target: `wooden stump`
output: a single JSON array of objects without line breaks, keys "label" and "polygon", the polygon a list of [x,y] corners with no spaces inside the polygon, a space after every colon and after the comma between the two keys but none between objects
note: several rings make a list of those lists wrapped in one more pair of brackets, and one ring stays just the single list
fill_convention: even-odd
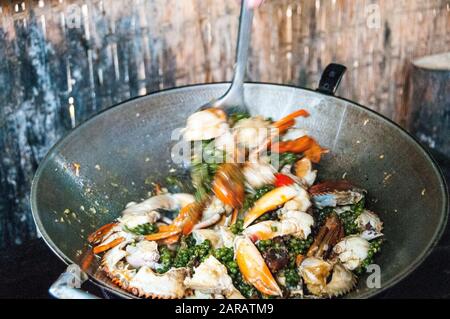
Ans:
[{"label": "wooden stump", "polygon": [[412,133],[423,143],[435,151],[446,156],[450,156],[450,52],[447,53],[429,56],[415,60],[412,65],[410,76],[406,109],[409,115],[407,125],[408,129]]}]

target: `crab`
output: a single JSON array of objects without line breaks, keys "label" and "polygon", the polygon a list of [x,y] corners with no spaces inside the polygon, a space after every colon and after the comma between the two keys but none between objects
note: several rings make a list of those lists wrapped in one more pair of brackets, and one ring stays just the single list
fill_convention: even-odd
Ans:
[{"label": "crab", "polygon": [[312,200],[316,207],[320,209],[327,207],[332,207],[350,205],[355,204],[359,202],[365,197],[366,191],[362,189],[354,187],[350,182],[345,180],[339,181],[328,181],[314,185],[309,190]]},{"label": "crab", "polygon": [[[170,194],[168,193],[154,196],[138,204],[133,203],[129,205],[122,211],[121,216],[114,222],[104,225],[90,235],[88,238],[89,243],[93,245],[93,252],[96,254],[106,251],[122,243],[129,243],[136,239],[140,239],[142,235],[133,234],[130,230],[142,225],[153,224],[162,219],[161,210],[168,211],[181,209],[194,203],[194,196],[182,193],[176,194]],[[164,225],[160,225],[160,228],[168,227]]]},{"label": "crab", "polygon": [[[101,262],[102,268],[106,275],[111,278],[112,282],[126,291],[131,293],[139,297],[158,299],[171,299],[184,297],[186,293],[186,288],[183,283],[189,272],[188,268],[174,268],[163,274],[158,274],[151,267],[158,267],[155,260],[159,259],[159,254],[157,259],[154,251],[147,255],[145,250],[140,252],[140,256],[136,255],[136,251],[130,251],[125,244],[119,244],[104,254]],[[143,250],[146,244],[141,244],[136,250]],[[152,261],[146,260],[145,256],[153,256]]]},{"label": "crab", "polygon": [[309,292],[318,297],[337,297],[347,293],[355,287],[356,283],[356,276],[349,270],[338,260],[332,256],[333,248],[340,241],[343,236],[343,227],[336,214],[332,214],[326,220],[324,225],[320,228],[315,240],[307,253],[306,258],[299,258],[298,268],[302,278]]},{"label": "crab", "polygon": [[192,277],[187,277],[184,281],[185,287],[199,292],[202,294],[207,294],[214,295],[217,299],[217,294],[228,299],[244,299],[240,292],[233,285],[231,277],[228,275],[226,267],[219,262],[214,256],[210,255],[207,259],[194,269],[194,273]]}]

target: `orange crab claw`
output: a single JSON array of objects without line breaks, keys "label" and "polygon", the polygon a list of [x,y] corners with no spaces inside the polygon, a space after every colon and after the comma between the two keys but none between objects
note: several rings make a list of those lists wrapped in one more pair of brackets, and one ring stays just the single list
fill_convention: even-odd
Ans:
[{"label": "orange crab claw", "polygon": [[309,117],[309,112],[303,109],[300,109],[290,114],[274,123],[273,126],[277,128],[281,131],[282,129],[285,130],[289,129],[291,127],[295,124],[295,118],[300,117]]},{"label": "orange crab claw", "polygon": [[273,210],[279,206],[285,203],[293,198],[298,195],[298,190],[293,186],[283,186],[274,189],[263,196],[259,199],[245,216],[244,221],[243,227],[246,228],[254,221],[259,217],[267,212]]},{"label": "orange crab claw", "polygon": [[92,244],[101,241],[101,240],[105,235],[107,233],[115,226],[117,225],[117,222],[111,222],[113,223],[109,223],[101,227],[94,232],[88,236],[88,242]]},{"label": "orange crab claw", "polygon": [[311,162],[316,163],[316,164],[320,162],[322,154],[325,154],[329,152],[329,150],[321,147],[316,141],[314,141],[310,148],[304,152],[305,157],[309,159]]},{"label": "orange crab claw", "polygon": [[105,251],[110,249],[118,245],[124,241],[125,240],[123,237],[119,237],[106,244],[97,246],[93,248],[93,252],[94,254],[98,254]]},{"label": "orange crab claw", "polygon": [[200,221],[204,205],[205,204],[201,203],[194,202],[187,205],[181,209],[178,215],[174,220],[171,225],[164,225],[159,227],[158,233],[147,235],[145,238],[148,240],[153,241],[171,238],[172,237],[172,241],[175,240],[175,236],[179,237],[180,234],[187,235],[191,233],[195,225]]},{"label": "orange crab claw", "polygon": [[260,253],[251,240],[245,237],[238,237],[235,242],[236,256],[236,261],[244,279],[254,286],[257,290],[266,295],[275,296],[282,296],[282,292]]},{"label": "orange crab claw", "polygon": [[245,192],[244,177],[238,165],[231,163],[225,163],[220,166],[215,175],[212,187],[214,193],[217,197],[221,201],[225,204],[230,206],[234,208],[241,208],[244,202]]},{"label": "orange crab claw", "polygon": [[182,230],[172,225],[171,225],[169,226],[168,226],[167,230],[163,231],[160,230],[158,233],[150,234],[151,235],[146,235],[145,238],[150,241],[155,241],[165,239],[167,239],[173,236],[176,236],[181,233]]},{"label": "orange crab claw", "polygon": [[323,148],[312,138],[308,136],[303,136],[299,138],[294,140],[280,142],[273,144],[271,150],[277,153],[284,153],[289,152],[298,154],[299,153],[304,153],[304,155],[314,163],[320,163],[321,155],[328,152],[328,150]]}]

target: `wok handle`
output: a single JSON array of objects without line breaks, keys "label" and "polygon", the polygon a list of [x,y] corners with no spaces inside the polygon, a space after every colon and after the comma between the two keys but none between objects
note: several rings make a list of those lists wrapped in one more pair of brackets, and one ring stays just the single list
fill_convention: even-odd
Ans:
[{"label": "wok handle", "polygon": [[49,289],[49,293],[55,298],[62,299],[100,299],[100,298],[81,289],[81,284],[86,281],[88,277],[77,265],[71,265],[68,266],[65,272],[61,274],[59,278],[55,281]]},{"label": "wok handle", "polygon": [[321,78],[319,85],[317,89],[318,92],[333,96],[338,88],[341,81],[347,69],[344,65],[332,63],[327,66],[323,72]]}]

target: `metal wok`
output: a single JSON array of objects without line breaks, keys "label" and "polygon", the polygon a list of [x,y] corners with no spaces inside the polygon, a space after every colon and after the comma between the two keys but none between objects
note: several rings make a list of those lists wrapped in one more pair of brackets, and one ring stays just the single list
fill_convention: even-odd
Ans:
[{"label": "metal wok", "polygon": [[[31,196],[32,211],[37,227],[50,248],[66,263],[79,265],[93,282],[121,297],[134,297],[111,283],[98,269],[97,260],[90,255],[86,237],[97,228],[118,216],[126,203],[146,198],[150,188],[149,181],[162,181],[174,165],[171,160],[171,135],[173,130],[183,126],[188,115],[206,102],[224,93],[229,84],[208,84],[171,89],[128,101],[104,111],[78,127],[52,148],[40,165],[33,181]],[[369,208],[379,213],[384,221],[386,243],[376,262],[381,266],[381,288],[369,288],[364,277],[360,279],[358,289],[345,297],[350,298],[365,298],[373,296],[400,281],[415,269],[427,256],[440,237],[446,224],[448,205],[448,192],[443,178],[436,164],[427,152],[407,133],[394,123],[374,112],[353,102],[332,96],[343,72],[335,67],[327,70],[318,92],[295,87],[258,83],[245,85],[245,97],[251,112],[277,119],[299,108],[306,108],[312,115],[297,125],[307,129],[323,146],[332,150],[319,165],[319,179],[339,179],[345,174],[347,179],[369,190]],[[59,297],[74,297],[67,282],[67,276],[62,276],[57,286],[70,294],[52,292]],[[76,297],[86,297],[78,290]]]}]

